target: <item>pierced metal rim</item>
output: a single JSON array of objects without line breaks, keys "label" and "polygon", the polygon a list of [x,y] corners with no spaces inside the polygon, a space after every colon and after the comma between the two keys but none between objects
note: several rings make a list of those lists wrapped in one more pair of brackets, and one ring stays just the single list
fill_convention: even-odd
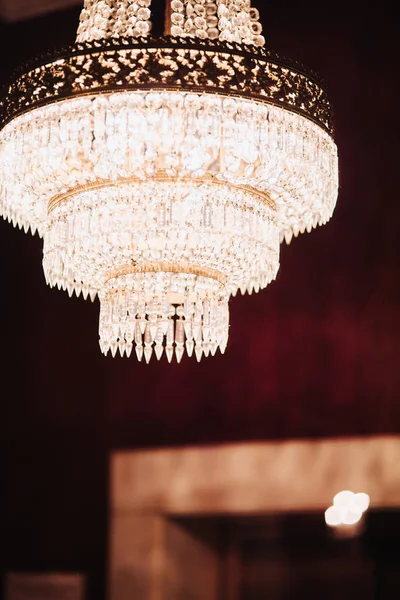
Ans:
[{"label": "pierced metal rim", "polygon": [[[46,55],[35,63],[31,63],[29,71],[19,74],[3,92],[3,99],[0,103],[0,130],[8,123],[18,116],[35,109],[62,100],[92,94],[128,90],[161,90],[176,89],[196,93],[200,92],[243,97],[269,104],[274,104],[311,120],[331,135],[333,132],[331,108],[324,87],[315,76],[272,53],[238,45],[218,42],[203,44],[193,40],[172,38],[151,38],[142,40],[114,40],[88,44],[79,44],[54,54]],[[227,71],[213,64],[214,71],[206,84],[196,84],[189,78],[185,79],[182,75],[169,74],[164,82],[151,81],[139,82],[124,81],[124,75],[113,73],[112,60],[116,61],[118,57],[106,54],[111,52],[122,53],[129,51],[148,51],[149,57],[153,51],[166,51],[165,56],[171,58],[170,50],[187,52],[190,59],[192,51],[200,51],[208,58],[214,55],[222,60],[231,60],[230,80],[219,82],[218,77],[228,78]],[[90,86],[82,82],[85,72],[85,65],[79,64],[79,73],[73,61],[85,56],[89,59],[103,57],[111,63],[102,65],[104,81]],[[288,70],[288,82],[283,81],[278,95],[271,80],[266,88],[258,84],[259,79],[253,72],[254,67],[264,69],[268,73],[271,68]],[[45,98],[33,98],[32,92],[25,101],[18,101],[36,78],[40,81],[42,90],[47,90]],[[240,71],[235,72],[235,56],[245,60],[240,64],[248,69],[247,77],[243,77],[243,71],[240,72],[241,82],[236,79]],[[290,85],[290,77],[303,83],[302,95]],[[42,69],[42,82],[35,71]],[[161,74],[148,72],[148,75],[158,78]],[[305,86],[303,82],[308,82],[315,94]],[[307,107],[307,101],[311,101],[315,109]],[[115,81],[109,84],[109,76],[115,77]],[[177,75],[180,83],[174,84]]]},{"label": "pierced metal rim", "polygon": [[88,42],[80,42],[64,47],[56,49],[37,55],[26,61],[14,70],[11,76],[11,81],[16,79],[23,74],[59,59],[111,50],[117,50],[147,48],[189,49],[242,55],[250,58],[263,59],[303,75],[327,92],[327,84],[320,75],[300,62],[286,57],[268,48],[230,42],[222,42],[218,40],[202,40],[198,38],[184,37],[179,37],[168,35],[156,37],[149,34],[147,37],[120,38],[110,38]]}]

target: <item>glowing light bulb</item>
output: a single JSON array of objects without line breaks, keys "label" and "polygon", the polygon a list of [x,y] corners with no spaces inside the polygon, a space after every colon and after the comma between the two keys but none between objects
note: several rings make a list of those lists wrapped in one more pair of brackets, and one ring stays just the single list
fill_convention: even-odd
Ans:
[{"label": "glowing light bulb", "polygon": [[347,490],[337,493],[333,500],[333,504],[325,513],[325,521],[328,526],[340,528],[342,526],[354,526],[361,521],[370,504],[370,499],[367,493],[360,493],[354,494],[352,491]]},{"label": "glowing light bulb", "polygon": [[342,508],[349,508],[353,506],[355,502],[355,495],[353,492],[349,491],[343,491],[337,494],[336,494],[333,500],[333,504],[335,507]]},{"label": "glowing light bulb", "polygon": [[342,518],[342,524],[345,525],[354,525],[358,523],[361,519],[362,518],[362,514],[361,510],[360,510],[355,507],[353,507],[353,508],[346,510]]},{"label": "glowing light bulb", "polygon": [[325,513],[325,521],[328,526],[333,527],[337,527],[341,525],[342,523],[342,509],[341,511],[338,507],[332,506],[326,510]]},{"label": "glowing light bulb", "polygon": [[358,493],[356,494],[355,495],[355,506],[363,513],[367,511],[370,505],[370,498],[368,494],[364,493]]}]

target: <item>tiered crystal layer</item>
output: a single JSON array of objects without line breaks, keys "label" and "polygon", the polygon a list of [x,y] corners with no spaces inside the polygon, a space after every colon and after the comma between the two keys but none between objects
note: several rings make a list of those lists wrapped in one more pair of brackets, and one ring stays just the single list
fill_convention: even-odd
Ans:
[{"label": "tiered crystal layer", "polygon": [[164,352],[170,363],[174,354],[179,363],[186,349],[189,358],[194,352],[198,361],[204,356],[214,355],[218,348],[224,353],[228,339],[229,321],[228,296],[222,284],[202,276],[185,273],[176,274],[162,271],[173,267],[165,264],[157,266],[160,270],[156,273],[130,274],[113,278],[107,282],[105,291],[101,295],[100,330],[100,346],[105,355],[109,350],[114,357],[118,349],[121,355],[130,355],[134,346],[137,359],[149,362],[153,354],[160,359]]},{"label": "tiered crystal layer", "polygon": [[291,236],[329,220],[335,207],[338,187],[338,165],[336,144],[324,130],[309,120],[287,110],[264,103],[236,98],[224,98],[216,95],[179,92],[147,92],[137,91],[71,99],[36,109],[11,121],[0,131],[0,212],[16,225],[45,233],[48,203],[53,197],[102,180],[135,177],[146,181],[161,173],[171,177],[191,177],[195,181],[209,175],[234,184],[247,186],[270,197],[276,205],[276,221],[279,231],[289,240]]},{"label": "tiered crystal layer", "polygon": [[77,286],[80,293],[82,285],[101,291],[106,282],[117,269],[132,270],[133,266],[141,273],[149,265],[164,263],[171,265],[191,265],[185,270],[193,274],[193,267],[201,274],[211,273],[210,277],[223,283],[228,295],[241,289],[243,293],[263,288],[276,276],[279,264],[279,233],[276,227],[274,213],[269,204],[260,196],[246,190],[211,180],[204,183],[165,178],[144,182],[136,179],[124,184],[106,185],[99,189],[90,189],[62,199],[50,212],[44,239],[44,269],[48,283],[71,290]]},{"label": "tiered crystal layer", "polygon": [[278,107],[239,98],[227,98],[205,93],[128,91],[66,100],[34,110],[11,121],[0,133],[0,192],[2,215],[19,225],[44,235],[44,271],[49,284],[86,296],[99,294],[101,304],[100,341],[103,352],[130,354],[134,346],[137,356],[149,360],[152,354],[181,360],[184,350],[200,358],[226,346],[228,334],[228,299],[238,291],[258,291],[275,278],[279,265],[279,241],[330,219],[337,197],[337,148],[327,132],[305,118]]},{"label": "tiered crystal layer", "polygon": [[134,339],[138,358],[149,360],[154,348],[155,354],[159,358],[164,347],[168,360],[175,351],[179,362],[185,348],[190,356],[195,351],[198,359],[220,347],[224,352],[228,335],[228,299],[240,289],[244,293],[266,287],[276,276],[279,266],[279,233],[276,227],[274,212],[266,198],[249,190],[210,178],[203,182],[165,177],[148,181],[133,179],[129,182],[90,188],[74,195],[59,198],[50,211],[44,239],[44,270],[48,284],[87,294],[91,290],[97,290],[101,301],[100,338],[103,352],[131,354]]}]

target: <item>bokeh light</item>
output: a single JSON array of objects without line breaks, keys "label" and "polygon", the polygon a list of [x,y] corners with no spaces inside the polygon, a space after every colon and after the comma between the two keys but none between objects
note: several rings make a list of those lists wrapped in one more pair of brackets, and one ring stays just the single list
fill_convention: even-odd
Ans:
[{"label": "bokeh light", "polygon": [[325,522],[330,527],[354,526],[362,520],[364,514],[368,509],[370,505],[370,498],[368,494],[364,493],[354,493],[348,490],[337,493],[333,499],[333,506],[329,507],[325,512]]}]

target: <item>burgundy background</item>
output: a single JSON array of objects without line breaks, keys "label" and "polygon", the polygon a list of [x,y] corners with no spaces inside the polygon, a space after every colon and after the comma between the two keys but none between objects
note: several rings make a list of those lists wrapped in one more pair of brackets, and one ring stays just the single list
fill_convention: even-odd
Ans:
[{"label": "burgundy background", "polygon": [[[77,569],[89,573],[93,598],[102,598],[106,557],[107,511],[107,464],[110,448],[282,438],[400,433],[399,300],[399,178],[398,65],[396,57],[398,25],[388,3],[340,2],[333,3],[253,0],[261,11],[269,46],[312,67],[327,80],[336,114],[336,136],[340,151],[341,190],[337,210],[332,222],[282,248],[281,272],[276,283],[256,296],[233,299],[231,306],[231,335],[226,355],[205,360],[200,365],[185,358],[181,365],[154,362],[149,366],[130,360],[103,358],[97,346],[98,307],[46,287],[41,268],[42,242],[0,221],[1,293],[1,416],[0,569]],[[1,80],[23,59],[46,48],[73,42],[79,8],[22,24],[0,26]]]}]

